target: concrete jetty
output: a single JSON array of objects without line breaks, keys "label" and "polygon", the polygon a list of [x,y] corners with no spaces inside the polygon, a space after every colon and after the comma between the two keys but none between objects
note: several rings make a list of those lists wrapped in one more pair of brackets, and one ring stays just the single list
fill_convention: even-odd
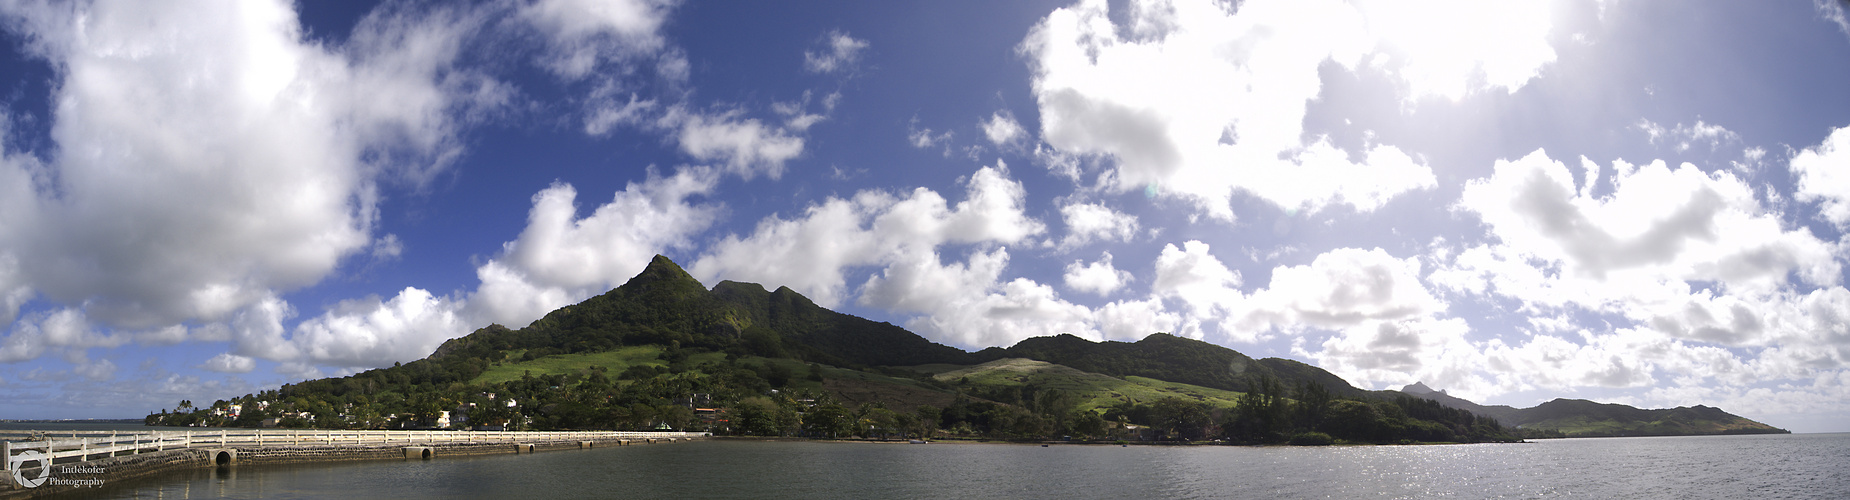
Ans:
[{"label": "concrete jetty", "polygon": [[573,431],[373,431],[242,429],[129,432],[93,431],[51,432],[37,439],[21,439],[27,436],[0,435],[0,467],[0,499],[25,498],[73,491],[180,469],[346,460],[427,460],[450,456],[536,452],[676,441],[709,437],[707,433],[677,432]]}]

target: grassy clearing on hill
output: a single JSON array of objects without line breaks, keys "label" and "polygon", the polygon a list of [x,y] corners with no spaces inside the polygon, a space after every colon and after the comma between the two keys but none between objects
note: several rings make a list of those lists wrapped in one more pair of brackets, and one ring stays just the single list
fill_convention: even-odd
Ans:
[{"label": "grassy clearing on hill", "polygon": [[[501,362],[491,366],[469,383],[474,385],[491,384],[519,379],[530,371],[533,376],[574,373],[593,366],[605,366],[612,376],[632,366],[640,364],[662,367],[668,366],[666,362],[661,360],[662,347],[657,345],[624,347],[613,351],[592,353],[549,355],[528,361]],[[524,351],[509,353],[508,359],[518,360]]]},{"label": "grassy clearing on hill", "polygon": [[1133,376],[1122,379],[1045,362],[1018,358],[1008,358],[973,366],[950,369],[950,365],[931,365],[911,368],[928,373],[935,372],[934,378],[955,384],[979,387],[1034,387],[1040,390],[1056,389],[1068,392],[1079,399],[1077,409],[1090,410],[1112,406],[1122,401],[1146,403],[1169,397],[1175,397],[1202,402],[1219,407],[1233,407],[1241,393]]}]

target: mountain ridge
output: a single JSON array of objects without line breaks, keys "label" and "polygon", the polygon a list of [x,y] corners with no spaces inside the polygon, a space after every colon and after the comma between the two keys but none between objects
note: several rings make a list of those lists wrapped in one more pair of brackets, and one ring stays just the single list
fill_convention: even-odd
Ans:
[{"label": "mountain ridge", "polygon": [[1658,409],[1643,409],[1615,403],[1601,403],[1583,399],[1557,398],[1529,408],[1517,408],[1506,405],[1487,406],[1446,394],[1444,390],[1434,390],[1417,381],[1399,391],[1435,401],[1447,407],[1464,410],[1524,429],[1558,432],[1567,437],[1644,436],[1702,435],[1756,433],[1787,433],[1787,431],[1726,412],[1718,408],[1701,405]]},{"label": "mountain ridge", "polygon": [[[556,428],[612,428],[664,420],[656,415],[689,412],[697,405],[685,395],[718,390],[722,406],[803,412],[795,401],[825,401],[832,392],[844,400],[864,402],[859,413],[867,414],[879,400],[952,402],[939,417],[924,411],[915,419],[1014,436],[1099,430],[1107,416],[1126,422],[1162,422],[1167,435],[1198,439],[1219,425],[1234,442],[1282,442],[1294,430],[1326,429],[1337,438],[1370,441],[1512,440],[1498,422],[1533,415],[1532,425],[1633,432],[1639,429],[1599,425],[1605,421],[1647,422],[1651,432],[1778,431],[1707,407],[1667,415],[1620,405],[1591,407],[1569,402],[1522,410],[1478,405],[1417,384],[1398,392],[1362,390],[1324,369],[1286,358],[1255,359],[1227,347],[1159,332],[1134,342],[1092,341],[1068,334],[1027,338],[1011,346],[966,351],[932,341],[900,327],[826,309],[786,286],[771,290],[754,283],[723,281],[709,289],[666,256],[656,255],[637,276],[604,293],[555,310],[517,330],[494,324],[443,343],[427,358],[343,377],[311,380],[239,399],[259,407],[281,399],[288,405],[255,415],[288,415],[324,426],[431,425],[442,406],[468,403],[470,417]],[[1033,379],[1005,374],[943,379],[935,374],[1016,358],[1054,365]],[[174,411],[194,416],[168,420],[167,414],[149,416],[149,423],[216,422],[220,425],[260,425],[271,420],[224,414],[231,404],[221,400],[203,421],[184,401]],[[494,403],[495,391],[517,395],[534,406]],[[813,391],[824,399],[780,395],[779,388]],[[493,366],[503,382],[477,382]],[[1714,420],[1731,418],[1753,424],[1715,425]],[[1073,372],[1134,382],[1124,385]]]}]

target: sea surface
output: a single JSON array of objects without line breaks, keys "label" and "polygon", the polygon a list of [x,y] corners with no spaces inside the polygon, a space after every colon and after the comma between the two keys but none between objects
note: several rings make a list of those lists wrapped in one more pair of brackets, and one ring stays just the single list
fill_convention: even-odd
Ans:
[{"label": "sea surface", "polygon": [[1798,434],[1794,435],[1564,439],[1515,444],[1322,447],[1268,447],[969,444],[895,444],[710,440],[682,443],[410,461],[351,462],[203,469],[105,485],[81,493],[88,498],[827,498],[1821,498],[1850,498],[1850,434]]}]

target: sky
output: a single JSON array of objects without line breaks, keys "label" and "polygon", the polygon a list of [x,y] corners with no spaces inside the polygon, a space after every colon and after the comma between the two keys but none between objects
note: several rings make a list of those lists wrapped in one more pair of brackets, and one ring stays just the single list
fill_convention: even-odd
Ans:
[{"label": "sky", "polygon": [[970,350],[1059,333],[1123,342],[1162,332],[1320,366],[1367,390],[1420,382],[1481,403],[1525,407],[1564,397],[1656,408],[1704,404],[1798,432],[1850,431],[1850,95],[1850,4],[1837,0],[1742,2],[1620,0],[1540,2],[1279,0],[709,2],[662,0],[488,0],[472,2],[72,1],[0,0],[0,418],[135,418],[183,399],[207,401],[424,358],[444,341],[494,323],[515,327],[624,283],[662,253],[710,287],[723,279],[789,287],[832,309],[897,324],[935,341]]}]

